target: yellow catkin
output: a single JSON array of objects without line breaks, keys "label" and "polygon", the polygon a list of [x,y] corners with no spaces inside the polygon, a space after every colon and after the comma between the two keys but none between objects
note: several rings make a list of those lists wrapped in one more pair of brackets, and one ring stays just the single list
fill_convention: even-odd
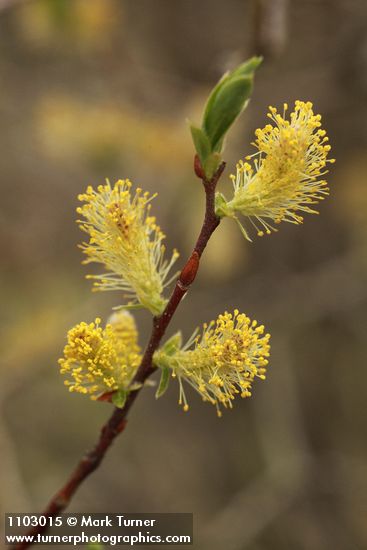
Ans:
[{"label": "yellow catkin", "polygon": [[82,215],[84,219],[78,221],[80,228],[89,235],[89,241],[80,245],[87,258],[84,263],[96,262],[104,264],[109,272],[104,274],[87,276],[95,281],[94,285],[96,290],[123,290],[125,296],[130,300],[129,305],[140,305],[150,310],[156,316],[163,311],[166,301],[162,296],[163,288],[170,282],[167,278],[170,270],[178,255],[177,251],[174,251],[170,260],[164,260],[165,247],[163,243],[165,236],[157,224],[155,217],[150,215],[150,202],[154,197],[138,188],[133,195],[131,191],[132,183],[128,180],[118,180],[112,188],[109,182],[104,185],[100,185],[96,192],[92,187],[88,187],[86,192],[78,197],[85,204],[77,209],[78,214]]},{"label": "yellow catkin", "polygon": [[269,343],[270,335],[264,333],[264,326],[258,325],[256,321],[252,321],[245,315],[235,310],[233,314],[226,312],[208,325],[204,325],[202,335],[194,337],[182,348],[173,353],[164,354],[164,347],[155,354],[155,362],[160,366],[168,366],[172,371],[172,376],[178,379],[180,389],[179,402],[186,412],[189,408],[185,394],[183,382],[190,384],[201,396],[205,400],[216,406],[218,415],[221,416],[220,405],[232,408],[232,402],[236,395],[243,397],[251,396],[252,384],[255,378],[265,379],[270,347]]},{"label": "yellow catkin", "polygon": [[299,224],[303,222],[303,213],[317,213],[313,206],[330,194],[327,183],[323,178],[327,172],[327,163],[333,163],[335,159],[326,159],[331,148],[325,130],[321,129],[321,115],[314,114],[312,102],[296,101],[294,110],[287,120],[286,115],[288,105],[284,103],[283,114],[279,114],[275,107],[270,107],[268,115],[272,122],[255,132],[256,139],[253,145],[257,148],[258,152],[237,164],[236,175],[231,176],[234,188],[234,197],[221,208],[224,215],[235,217],[239,213],[247,217],[255,228],[258,235],[262,236],[276,230],[272,223],[278,224],[283,221]]},{"label": "yellow catkin", "polygon": [[105,393],[111,392],[122,389],[127,389],[141,361],[140,349],[137,342],[137,331],[133,317],[127,311],[118,311],[111,319],[104,329],[100,326],[101,320],[97,317],[94,322],[88,324],[84,322],[79,323],[68,332],[66,345],[64,349],[64,357],[59,360],[61,374],[66,376],[65,384],[70,391],[89,395],[92,399],[96,399]]}]

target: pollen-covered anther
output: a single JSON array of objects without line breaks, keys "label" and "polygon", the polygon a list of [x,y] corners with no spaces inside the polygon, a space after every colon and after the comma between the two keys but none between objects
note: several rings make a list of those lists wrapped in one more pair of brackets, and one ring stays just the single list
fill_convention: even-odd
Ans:
[{"label": "pollen-covered anther", "polygon": [[155,353],[154,361],[157,366],[168,366],[172,371],[172,376],[178,379],[180,392],[179,397],[179,403],[183,406],[184,410],[188,410],[188,405],[184,387],[184,382],[192,386],[201,396],[204,401],[214,404],[220,417],[220,406],[232,408],[235,396],[247,397],[251,395],[252,384],[255,378],[264,379],[270,350],[270,334],[264,334],[265,330],[263,325],[258,326],[256,321],[252,321],[245,315],[236,310],[233,314],[226,312],[208,325],[204,325],[202,334],[198,336],[196,332],[186,344],[174,353],[165,354],[164,347]]},{"label": "pollen-covered anther", "polygon": [[89,395],[93,399],[97,399],[104,394],[122,389],[127,389],[141,361],[140,349],[137,342],[137,331],[134,319],[128,312],[121,310],[111,318],[105,328],[101,328],[101,320],[97,318],[91,323],[81,322],[69,330],[63,358],[59,359],[60,373],[67,377],[64,383],[70,391]]},{"label": "pollen-covered anther", "polygon": [[[329,193],[326,180],[322,179],[327,172],[326,167],[328,163],[334,163],[335,159],[327,159],[331,149],[325,130],[321,128],[321,116],[313,112],[312,102],[295,101],[294,111],[286,118],[288,105],[284,104],[282,116],[275,107],[269,107],[268,116],[273,123],[255,131],[256,141],[252,144],[258,149],[254,155],[246,156],[246,161],[240,161],[237,165],[236,174],[231,176],[234,189],[233,198],[225,204],[221,200],[219,214],[236,218],[239,213],[246,216],[255,229],[258,237],[276,231],[272,223],[279,224],[282,220],[300,225],[303,221],[303,217],[300,213],[318,213],[309,205],[314,205],[323,200]],[[241,226],[246,237],[247,231]]]},{"label": "pollen-covered anther", "polygon": [[164,287],[171,282],[168,278],[170,270],[179,254],[174,250],[170,260],[164,259],[165,247],[163,243],[165,236],[156,222],[156,218],[150,214],[151,206],[150,202],[156,196],[137,188],[134,196],[131,192],[132,185],[129,180],[119,180],[112,187],[108,181],[105,185],[99,185],[96,192],[90,185],[86,192],[77,197],[86,204],[76,209],[84,219],[78,221],[80,227],[89,237],[89,241],[81,244],[81,248],[87,257],[83,263],[95,262],[104,264],[109,272],[99,275],[89,275],[95,282],[95,290],[121,290],[129,301],[129,306],[140,305],[147,308],[156,316],[164,310],[166,302],[162,295]]}]

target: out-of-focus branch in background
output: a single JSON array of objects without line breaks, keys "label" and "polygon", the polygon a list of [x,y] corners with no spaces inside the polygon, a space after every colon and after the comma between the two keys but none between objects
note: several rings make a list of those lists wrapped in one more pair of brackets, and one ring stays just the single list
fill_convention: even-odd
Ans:
[{"label": "out-of-focus branch in background", "polygon": [[0,11],[5,9],[10,8],[26,1],[27,0],[0,0]]},{"label": "out-of-focus branch in background", "polygon": [[287,28],[288,0],[255,0],[255,13],[254,36],[254,49],[257,53],[265,55],[269,57],[272,56],[276,57],[284,51],[287,40]]}]

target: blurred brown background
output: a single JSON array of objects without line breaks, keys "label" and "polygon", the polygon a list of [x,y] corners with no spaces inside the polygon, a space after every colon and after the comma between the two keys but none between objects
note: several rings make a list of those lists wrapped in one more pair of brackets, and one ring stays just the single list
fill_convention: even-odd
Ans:
[{"label": "blurred brown background", "polygon": [[[1,289],[1,410],[0,437],[2,512],[39,512],[95,437],[111,408],[65,391],[57,366],[68,328],[78,321],[106,317],[119,300],[117,293],[91,294],[77,246],[82,237],[74,222],[77,194],[90,184],[126,177],[146,189],[160,192],[154,206],[170,243],[186,255],[190,250],[201,222],[204,201],[198,180],[192,174],[192,148],[185,118],[199,121],[205,96],[222,71],[255,53],[265,53],[265,62],[256,77],[256,87],[250,107],[230,135],[227,145],[228,176],[238,158],[250,152],[253,129],[266,123],[266,107],[300,99],[314,101],[316,111],[322,113],[337,162],[330,173],[331,197],[321,205],[321,216],[308,216],[302,228],[283,223],[279,234],[246,243],[230,219],[224,222],[209,244],[197,282],[180,309],[169,333],[181,326],[186,337],[200,324],[235,306],[264,323],[272,335],[272,357],[267,382],[257,382],[252,399],[238,401],[219,421],[213,408],[190,393],[191,411],[186,415],[177,407],[177,388],[173,383],[166,397],[155,403],[153,390],[147,389],[133,408],[127,431],[116,443],[100,469],[85,483],[73,502],[70,511],[154,512],[194,511],[197,549],[256,550],[367,549],[366,311],[367,297],[367,5],[365,0],[175,0],[1,0],[0,5],[0,210],[2,280]],[[151,325],[148,313],[137,313],[143,345]],[[229,178],[224,176],[220,190],[229,191]]]}]

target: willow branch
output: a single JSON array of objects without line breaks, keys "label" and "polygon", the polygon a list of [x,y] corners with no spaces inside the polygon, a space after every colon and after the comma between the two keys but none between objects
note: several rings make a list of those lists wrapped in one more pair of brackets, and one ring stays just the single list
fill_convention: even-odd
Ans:
[{"label": "willow branch", "polygon": [[[136,383],[143,385],[148,378],[156,369],[153,364],[153,354],[157,349],[176,310],[195,278],[199,267],[200,258],[211,236],[219,224],[220,220],[215,213],[215,190],[226,164],[222,163],[210,181],[202,179],[206,200],[205,216],[200,233],[192,253],[181,272],[170,298],[162,314],[153,318],[152,332],[140,365],[133,380],[132,385]],[[56,493],[42,513],[43,516],[54,517],[66,509],[78,488],[89,475],[98,468],[117,435],[123,431],[126,425],[128,414],[142,387],[129,393],[123,408],[115,408],[111,416],[100,432],[99,440],[93,448],[85,454],[69,477],[64,486]],[[48,525],[35,527],[25,534],[35,537],[48,529]],[[25,550],[37,541],[32,542],[23,542],[15,546],[13,550]]]}]

